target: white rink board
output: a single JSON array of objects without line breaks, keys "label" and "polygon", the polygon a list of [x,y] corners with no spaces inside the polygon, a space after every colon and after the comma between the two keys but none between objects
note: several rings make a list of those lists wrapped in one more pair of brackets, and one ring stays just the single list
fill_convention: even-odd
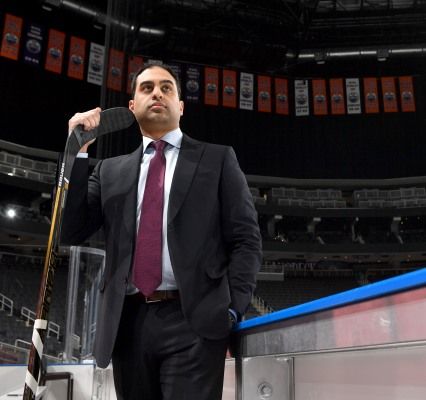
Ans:
[{"label": "white rink board", "polygon": [[[95,364],[67,364],[63,365],[48,365],[48,372],[72,372],[74,381],[73,388],[73,398],[80,400],[92,400],[97,399],[112,400],[116,400],[111,366],[103,370],[95,368]],[[9,365],[7,366],[0,366],[0,400],[21,399],[21,396],[7,396],[8,393],[22,393],[27,367],[22,365],[16,366]],[[222,400],[235,400],[235,361],[232,359],[226,361],[223,396]],[[46,385],[47,389],[43,396],[43,400],[61,400],[66,399],[67,389],[67,380],[58,380],[56,381],[48,381]],[[101,375],[103,379],[95,379],[95,370],[97,375]]]},{"label": "white rink board", "polygon": [[[73,375],[74,383],[73,387],[74,391],[73,399],[86,400],[92,400],[93,379],[95,367],[94,364],[66,364],[64,365],[56,365],[48,366],[48,372],[71,372]],[[7,396],[8,393],[22,393],[27,367],[28,366],[13,366],[0,366],[0,400],[18,399],[22,396]],[[43,396],[43,400],[61,400],[66,399],[67,387],[67,380],[58,380],[56,381],[48,381],[46,384],[48,390]]]}]

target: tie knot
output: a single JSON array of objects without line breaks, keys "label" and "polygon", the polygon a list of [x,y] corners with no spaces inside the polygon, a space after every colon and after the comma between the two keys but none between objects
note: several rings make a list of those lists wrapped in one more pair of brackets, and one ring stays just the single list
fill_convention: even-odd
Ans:
[{"label": "tie knot", "polygon": [[165,141],[159,140],[160,141],[152,142],[151,143],[151,144],[157,152],[163,152],[164,149],[167,143]]}]

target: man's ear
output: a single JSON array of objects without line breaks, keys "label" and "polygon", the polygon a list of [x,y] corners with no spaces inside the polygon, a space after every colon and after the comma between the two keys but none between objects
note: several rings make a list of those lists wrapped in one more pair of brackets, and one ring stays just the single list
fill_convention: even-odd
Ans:
[{"label": "man's ear", "polygon": [[180,113],[181,117],[183,115],[184,107],[184,102],[182,101],[180,101]]},{"label": "man's ear", "polygon": [[129,99],[129,104],[128,108],[132,111],[134,111],[134,101],[132,98],[130,101]]}]

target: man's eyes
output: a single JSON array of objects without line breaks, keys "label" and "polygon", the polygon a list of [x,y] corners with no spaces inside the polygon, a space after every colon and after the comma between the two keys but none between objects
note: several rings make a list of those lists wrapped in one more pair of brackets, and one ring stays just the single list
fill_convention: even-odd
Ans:
[{"label": "man's eyes", "polygon": [[[168,93],[173,91],[173,87],[169,85],[163,85],[162,87],[161,85],[161,89],[164,93]],[[150,92],[153,90],[154,86],[150,85],[144,85],[146,86],[142,86],[141,90],[144,92]]]}]

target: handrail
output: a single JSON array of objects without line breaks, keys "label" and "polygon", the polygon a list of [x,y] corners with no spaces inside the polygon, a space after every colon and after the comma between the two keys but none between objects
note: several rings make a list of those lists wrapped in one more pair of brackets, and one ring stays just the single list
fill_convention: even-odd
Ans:
[{"label": "handrail", "polygon": [[[22,306],[21,309],[21,315],[26,321],[27,326],[28,326],[32,323],[34,323],[36,317],[36,313],[26,307]],[[52,321],[48,321],[48,329],[47,334],[49,337],[51,332],[52,333],[59,339],[60,333],[60,325]]]},{"label": "handrail", "polygon": [[15,347],[22,348],[23,348],[27,349],[26,347],[22,347],[18,345],[20,344],[28,345],[28,350],[31,346],[31,342],[26,341],[21,339],[16,339],[14,343],[15,343]]},{"label": "handrail", "polygon": [[24,319],[26,318],[26,322],[27,326],[31,323],[30,322],[34,323],[36,316],[35,312],[32,311],[26,307],[22,306],[21,309],[21,316],[25,318]]},{"label": "handrail", "polygon": [[48,324],[47,336],[50,337],[50,334],[53,333],[59,341],[60,333],[60,325],[51,321],[49,321]]},{"label": "handrail", "polygon": [[13,314],[13,307],[14,303],[13,300],[12,300],[6,296],[0,293],[0,310],[4,310],[7,308],[9,308],[10,312],[9,312],[8,316],[12,316]]}]

